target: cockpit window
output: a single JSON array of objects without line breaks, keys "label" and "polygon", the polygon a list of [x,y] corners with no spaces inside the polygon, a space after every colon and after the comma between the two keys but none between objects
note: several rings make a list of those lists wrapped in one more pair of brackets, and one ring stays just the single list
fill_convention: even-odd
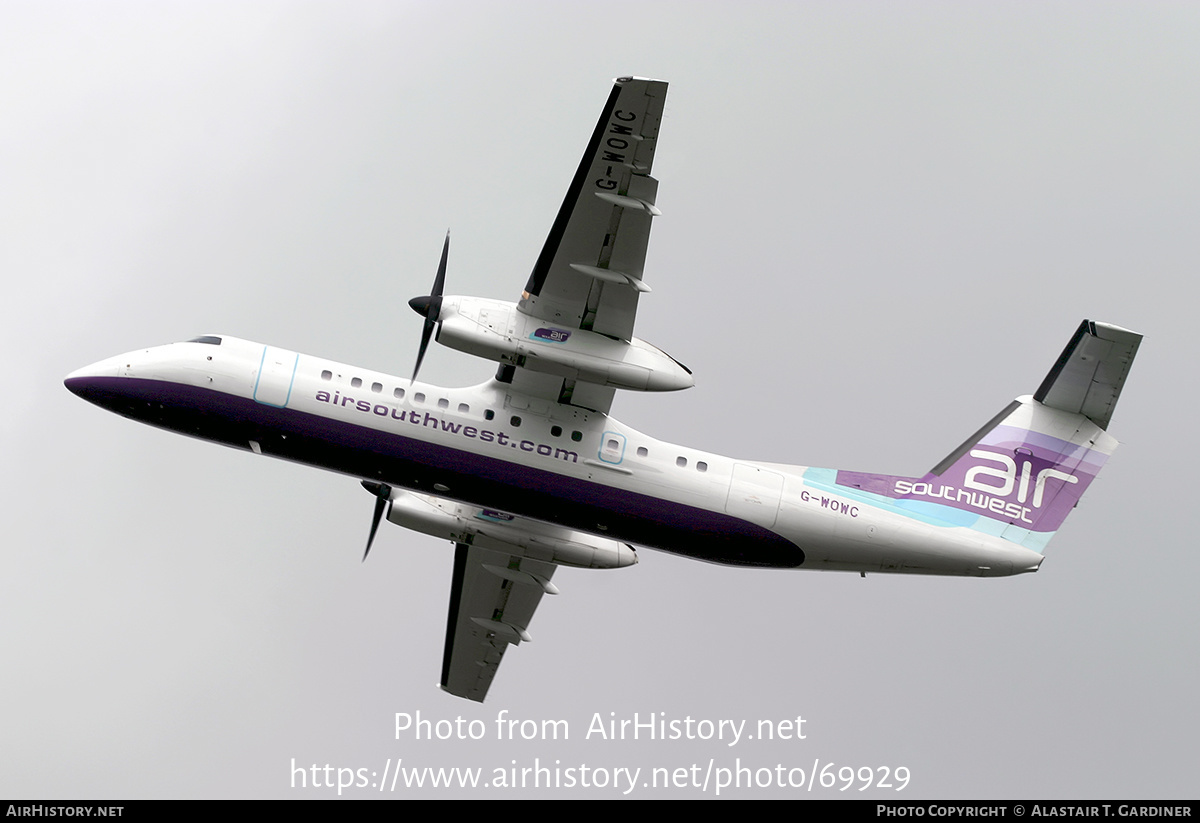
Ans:
[{"label": "cockpit window", "polygon": [[191,339],[187,342],[201,343],[215,345],[220,345],[222,341],[222,338],[218,336],[206,335]]}]

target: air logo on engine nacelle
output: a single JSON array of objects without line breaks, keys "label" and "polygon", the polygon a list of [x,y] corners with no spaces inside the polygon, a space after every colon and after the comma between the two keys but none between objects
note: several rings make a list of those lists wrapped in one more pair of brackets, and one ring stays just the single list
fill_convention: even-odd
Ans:
[{"label": "air logo on engine nacelle", "polygon": [[530,336],[530,339],[537,339],[560,343],[565,343],[571,335],[571,331],[545,327],[536,329]]}]

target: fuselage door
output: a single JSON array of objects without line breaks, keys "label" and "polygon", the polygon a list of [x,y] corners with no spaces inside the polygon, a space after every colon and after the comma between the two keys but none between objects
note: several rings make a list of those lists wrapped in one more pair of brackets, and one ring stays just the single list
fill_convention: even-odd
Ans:
[{"label": "fuselage door", "polygon": [[604,431],[601,440],[601,447],[598,456],[601,461],[612,464],[619,464],[623,461],[626,439],[624,435],[611,431]]},{"label": "fuselage door", "polygon": [[784,479],[781,474],[750,465],[735,463],[725,510],[732,515],[769,528],[775,524],[783,487]]},{"label": "fuselage door", "polygon": [[289,402],[298,361],[297,353],[265,345],[254,387],[253,399],[261,404],[282,408],[286,407]]}]

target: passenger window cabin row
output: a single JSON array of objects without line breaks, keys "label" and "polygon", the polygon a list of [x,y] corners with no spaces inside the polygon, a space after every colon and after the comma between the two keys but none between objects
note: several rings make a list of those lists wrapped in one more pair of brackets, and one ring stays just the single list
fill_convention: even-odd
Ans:
[{"label": "passenger window cabin row", "polygon": [[[391,393],[396,400],[404,400],[406,396],[406,389],[397,386]],[[427,398],[424,392],[414,392],[411,401],[416,404],[424,404]],[[557,438],[563,436],[563,428],[553,424],[550,428],[550,436]],[[377,381],[370,384],[370,391],[376,394],[383,393],[383,384]],[[354,388],[361,388],[365,383],[360,377],[352,377],[349,384]],[[640,458],[649,458],[649,450],[643,446],[639,446],[635,454]],[[470,406],[466,403],[458,403],[457,412],[461,414],[470,414]],[[441,409],[449,409],[450,401],[446,398],[439,398],[435,404]],[[515,415],[510,418],[509,424],[515,428],[522,426],[522,420],[520,416]],[[703,461],[697,461],[694,466],[698,472],[707,472],[709,466]],[[331,370],[326,369],[321,372],[321,380],[332,381],[334,376]],[[574,442],[582,442],[582,432],[575,430],[570,433],[570,439]],[[677,467],[686,468],[688,464],[687,457],[679,456],[675,460]],[[495,411],[487,408],[484,412],[484,419],[489,421],[495,418]]]}]

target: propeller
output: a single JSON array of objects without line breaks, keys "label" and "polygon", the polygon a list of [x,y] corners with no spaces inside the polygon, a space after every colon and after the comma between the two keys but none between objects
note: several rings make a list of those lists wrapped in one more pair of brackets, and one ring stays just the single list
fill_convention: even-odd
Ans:
[{"label": "propeller", "polygon": [[432,290],[431,295],[412,298],[409,302],[409,306],[416,312],[425,317],[420,346],[413,373],[412,382],[414,382],[419,370],[435,327],[440,318],[450,235],[447,231],[439,265]]},{"label": "propeller", "polygon": [[361,481],[362,486],[374,495],[376,499],[370,531],[363,558],[364,563],[369,553],[379,525],[381,521],[387,504],[390,500],[392,493],[392,488],[387,484],[366,480]]}]

